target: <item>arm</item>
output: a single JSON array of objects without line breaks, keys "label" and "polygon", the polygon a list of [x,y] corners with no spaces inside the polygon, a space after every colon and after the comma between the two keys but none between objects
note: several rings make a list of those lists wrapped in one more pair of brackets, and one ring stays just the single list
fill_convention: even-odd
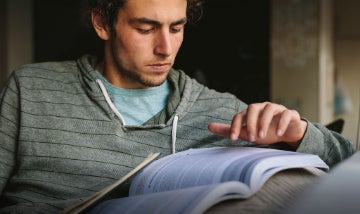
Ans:
[{"label": "arm", "polygon": [[0,96],[0,190],[1,196],[15,164],[15,154],[16,146],[18,139],[18,131],[19,125],[18,123],[20,119],[19,114],[19,103],[18,88],[14,76],[12,76],[9,80],[7,84],[2,90]]},{"label": "arm", "polygon": [[232,140],[241,139],[259,144],[274,145],[279,142],[284,142],[291,148],[300,152],[312,153],[320,156],[325,162],[331,166],[353,154],[355,150],[351,142],[346,139],[342,136],[325,128],[325,127],[318,124],[313,124],[306,120],[302,119],[297,111],[290,110],[283,106],[275,103],[263,102],[265,103],[257,103],[249,105],[247,109],[238,113],[234,116],[231,124],[210,123],[208,127],[210,131],[216,134],[228,137]]},{"label": "arm", "polygon": [[333,166],[339,162],[351,156],[355,152],[355,148],[351,142],[343,136],[341,134],[331,131],[321,124],[308,122],[308,127],[302,140],[297,150],[299,152],[309,153],[313,153],[317,155],[325,161],[329,166]]}]

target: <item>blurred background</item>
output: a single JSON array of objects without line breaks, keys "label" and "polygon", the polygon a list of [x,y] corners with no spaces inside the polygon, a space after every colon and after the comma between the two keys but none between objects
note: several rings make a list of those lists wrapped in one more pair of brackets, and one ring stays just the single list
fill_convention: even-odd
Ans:
[{"label": "blurred background", "polygon": [[[298,110],[304,118],[326,125],[340,118],[345,121],[342,134],[358,145],[360,98],[360,27],[356,24],[360,17],[360,1],[355,0],[222,0],[204,0],[204,17],[194,25],[187,25],[185,32],[185,39],[176,61],[175,68],[183,69],[187,73],[209,87],[221,91],[231,92],[247,103],[269,101],[280,103],[290,108]],[[66,60],[73,60],[84,54],[102,55],[102,45],[93,32],[83,26],[80,15],[80,1],[70,0],[1,0],[0,5],[0,83],[0,88],[14,69],[24,64],[35,62]]]}]

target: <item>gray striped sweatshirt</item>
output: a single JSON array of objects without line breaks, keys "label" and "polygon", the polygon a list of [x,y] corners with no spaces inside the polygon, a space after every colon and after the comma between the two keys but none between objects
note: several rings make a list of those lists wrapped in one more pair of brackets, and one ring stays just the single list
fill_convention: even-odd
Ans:
[{"label": "gray striped sweatshirt", "polygon": [[[0,213],[55,213],[67,206],[98,191],[128,173],[150,153],[161,152],[162,156],[170,154],[173,149],[179,151],[191,148],[218,146],[257,146],[245,141],[230,142],[225,138],[213,135],[206,129],[209,122],[217,122],[230,123],[236,113],[245,109],[247,105],[229,93],[220,93],[203,86],[179,70],[172,69],[168,78],[171,85],[171,91],[166,108],[141,126],[124,126],[120,116],[112,106],[111,99],[96,78],[94,67],[96,59],[88,54],[75,61],[52,62],[29,64],[14,71],[2,91],[0,98],[0,180],[1,204]],[[354,151],[352,144],[342,136],[328,130],[319,124],[310,123],[298,151],[319,155],[328,165],[333,165],[350,156]]]}]

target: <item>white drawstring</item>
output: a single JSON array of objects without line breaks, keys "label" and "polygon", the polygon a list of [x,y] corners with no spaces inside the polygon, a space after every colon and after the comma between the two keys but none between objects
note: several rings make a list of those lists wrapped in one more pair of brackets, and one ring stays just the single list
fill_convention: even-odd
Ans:
[{"label": "white drawstring", "polygon": [[178,118],[178,114],[175,114],[174,119],[173,117],[172,133],[172,154],[174,154],[176,150],[176,138],[177,126]]},{"label": "white drawstring", "polygon": [[104,85],[100,79],[97,79],[96,81],[100,87],[102,92],[104,96],[106,101],[110,107],[116,115],[121,121],[124,126],[126,125],[125,122],[125,121],[119,112],[116,107],[111,100]]},{"label": "white drawstring", "polygon": [[[110,107],[116,115],[122,122],[125,127],[125,124],[126,126],[125,121],[119,112],[116,107],[111,100],[109,96],[105,87],[100,79],[97,79],[96,81],[100,87],[101,90],[104,96],[106,101]],[[172,143],[171,147],[172,153],[173,155],[176,151],[176,139],[177,125],[179,117],[178,114],[175,114],[173,119],[172,130]]]}]

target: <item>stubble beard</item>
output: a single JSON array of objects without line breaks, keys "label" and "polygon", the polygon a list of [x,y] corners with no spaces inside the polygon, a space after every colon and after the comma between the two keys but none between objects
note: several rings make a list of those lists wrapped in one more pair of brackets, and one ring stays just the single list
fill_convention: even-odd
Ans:
[{"label": "stubble beard", "polygon": [[139,73],[135,71],[130,70],[123,67],[122,64],[121,59],[118,58],[119,52],[114,43],[115,42],[112,42],[111,47],[112,52],[111,50],[113,60],[115,63],[116,69],[118,73],[119,73],[121,77],[138,83],[146,87],[153,87],[160,86],[166,79],[167,75],[161,78],[162,79],[156,78],[147,78]]}]

